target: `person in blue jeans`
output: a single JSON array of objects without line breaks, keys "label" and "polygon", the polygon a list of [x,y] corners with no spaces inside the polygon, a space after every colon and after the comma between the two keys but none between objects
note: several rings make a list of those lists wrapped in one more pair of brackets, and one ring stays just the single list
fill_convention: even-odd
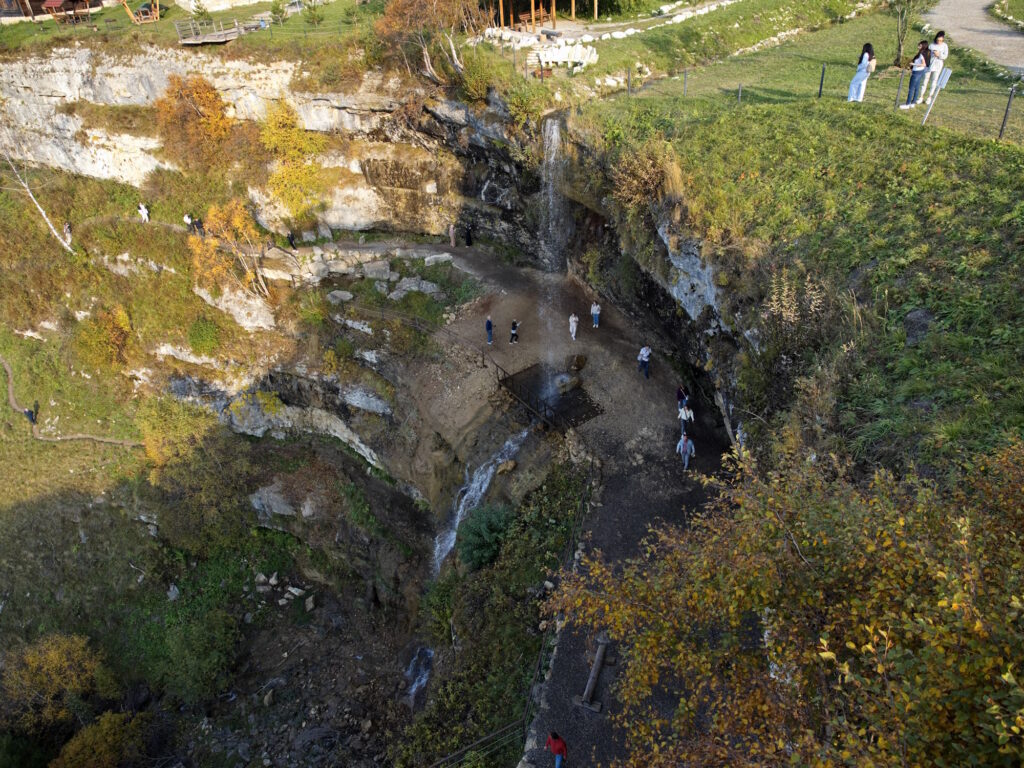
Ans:
[{"label": "person in blue jeans", "polygon": [[492,346],[493,342],[493,324],[492,319],[490,315],[488,315],[486,321],[485,326],[487,337],[487,344]]},{"label": "person in blue jeans", "polygon": [[690,459],[695,455],[695,449],[692,441],[684,431],[676,447],[676,453],[680,455],[684,464],[684,471],[688,471]]},{"label": "person in blue jeans", "polygon": [[593,328],[598,328],[601,309],[600,305],[595,301],[592,303],[591,310],[590,309],[593,324]]},{"label": "person in blue jeans", "polygon": [[566,743],[555,731],[550,732],[544,749],[553,753],[555,762],[555,768],[564,768],[567,758],[567,747]]},{"label": "person in blue jeans", "polygon": [[644,345],[640,351],[637,358],[638,366],[638,370],[644,374],[645,379],[649,379],[651,349],[648,345]]},{"label": "person in blue jeans", "polygon": [[920,102],[923,88],[923,83],[928,72],[931,56],[928,46],[928,41],[919,41],[918,49],[911,66],[911,75],[906,102],[899,108],[904,109],[910,109]]}]

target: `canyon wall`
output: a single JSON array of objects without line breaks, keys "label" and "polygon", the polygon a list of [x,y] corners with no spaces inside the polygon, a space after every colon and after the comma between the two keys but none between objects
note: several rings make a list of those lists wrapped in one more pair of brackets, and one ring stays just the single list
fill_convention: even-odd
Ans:
[{"label": "canyon wall", "polygon": [[[260,120],[271,105],[283,99],[293,106],[307,130],[341,135],[346,141],[344,150],[333,150],[320,161],[335,179],[318,219],[326,226],[346,230],[377,229],[442,234],[451,222],[472,223],[480,233],[524,250],[535,250],[534,236],[527,222],[520,170],[507,151],[508,142],[500,110],[471,111],[464,105],[436,98],[395,75],[369,71],[357,86],[345,92],[311,93],[294,87],[303,75],[300,62],[231,60],[197,51],[148,48],[120,56],[82,45],[5,62],[0,75],[0,121],[6,146],[25,161],[74,173],[141,187],[150,171],[171,165],[159,155],[160,141],[150,136],[114,133],[84,125],[83,119],[67,106],[83,102],[102,106],[151,105],[166,89],[170,75],[202,75],[214,85],[236,119]],[[283,230],[283,211],[257,189],[248,191],[264,225]],[[418,107],[400,112],[411,103]]]}]

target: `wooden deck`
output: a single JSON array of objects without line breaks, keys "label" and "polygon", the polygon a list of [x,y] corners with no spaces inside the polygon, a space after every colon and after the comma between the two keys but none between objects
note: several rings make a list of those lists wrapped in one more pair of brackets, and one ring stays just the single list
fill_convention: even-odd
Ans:
[{"label": "wooden deck", "polygon": [[227,22],[199,21],[193,20],[175,21],[175,27],[180,45],[191,46],[198,46],[212,44],[222,44],[235,39],[244,34],[261,28],[261,22],[257,21],[241,22],[237,19]]}]

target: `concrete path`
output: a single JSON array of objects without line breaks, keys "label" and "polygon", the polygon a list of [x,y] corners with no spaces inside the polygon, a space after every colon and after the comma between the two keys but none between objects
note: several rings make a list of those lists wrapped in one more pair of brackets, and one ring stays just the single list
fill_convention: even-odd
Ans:
[{"label": "concrete path", "polygon": [[1024,76],[1024,35],[994,18],[986,10],[993,0],[942,0],[925,16],[925,20],[936,30],[945,30],[954,44],[975,49],[994,62],[1007,68],[1019,75]]}]

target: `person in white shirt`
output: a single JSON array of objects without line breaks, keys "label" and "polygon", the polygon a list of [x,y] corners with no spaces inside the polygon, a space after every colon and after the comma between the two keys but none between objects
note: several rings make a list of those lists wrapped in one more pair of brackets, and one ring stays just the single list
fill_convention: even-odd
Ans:
[{"label": "person in white shirt", "polygon": [[695,418],[693,410],[687,405],[682,405],[678,411],[678,418],[681,423],[681,431],[684,436],[687,432],[687,427],[692,424]]},{"label": "person in white shirt", "polygon": [[851,81],[848,92],[848,102],[863,102],[864,98],[867,80],[875,67],[875,58],[873,47],[870,43],[866,43],[863,47],[855,75]]},{"label": "person in white shirt", "polygon": [[593,323],[593,328],[599,328],[599,320],[601,309],[600,305],[596,301],[592,303],[590,311]]},{"label": "person in white shirt", "polygon": [[148,207],[147,207],[144,202],[140,202],[138,206],[137,210],[143,223],[148,223],[150,219]]},{"label": "person in white shirt", "polygon": [[576,336],[578,325],[579,320],[578,316],[573,312],[569,317],[569,328],[571,337],[574,342],[576,340]]},{"label": "person in white shirt", "polygon": [[901,105],[900,109],[910,109],[916,106],[920,102],[924,92],[923,83],[928,71],[930,55],[928,42],[924,40],[919,42],[917,52],[912,62],[910,83],[909,81],[906,104]]},{"label": "person in white shirt", "polygon": [[637,357],[638,367],[638,371],[643,373],[646,379],[649,379],[650,362],[650,358],[652,350],[649,346],[645,345],[641,349]]},{"label": "person in white shirt", "polygon": [[921,103],[930,81],[931,87],[925,102],[930,105],[938,89],[939,77],[950,51],[945,41],[945,31],[939,31],[936,35],[932,44],[928,46],[931,57],[929,67],[924,77],[917,103]]}]

